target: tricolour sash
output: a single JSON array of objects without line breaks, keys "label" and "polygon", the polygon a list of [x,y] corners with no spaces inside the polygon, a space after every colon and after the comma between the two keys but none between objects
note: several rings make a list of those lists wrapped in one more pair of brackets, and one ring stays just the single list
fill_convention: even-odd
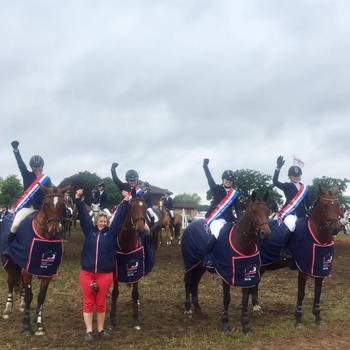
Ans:
[{"label": "tricolour sash", "polygon": [[128,192],[128,194],[131,200],[131,198],[141,197],[146,191],[142,188],[143,187],[138,186],[137,186],[134,188],[135,190],[134,196],[132,196],[132,191]]},{"label": "tricolour sash", "polygon": [[278,216],[282,220],[287,216],[294,213],[299,204],[302,202],[308,192],[308,187],[301,183],[300,182],[301,186],[299,190],[296,195],[292,198],[292,200],[279,211]]},{"label": "tricolour sash", "polygon": [[221,200],[212,212],[205,221],[206,225],[210,225],[211,222],[219,217],[234,201],[238,195],[239,193],[235,189],[231,188],[227,193],[225,197]]},{"label": "tricolour sash", "polygon": [[49,179],[50,178],[46,175],[42,175],[38,177],[37,177],[28,188],[24,191],[23,195],[19,198],[16,204],[15,211],[16,214],[19,210],[23,208],[39,189],[39,184],[43,185],[47,183]]}]

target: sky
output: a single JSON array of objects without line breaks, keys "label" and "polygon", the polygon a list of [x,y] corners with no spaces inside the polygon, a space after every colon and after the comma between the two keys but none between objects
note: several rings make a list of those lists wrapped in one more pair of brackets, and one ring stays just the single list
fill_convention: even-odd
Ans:
[{"label": "sky", "polygon": [[303,181],[310,184],[315,177],[350,178],[350,2],[338,0],[252,1],[215,0],[89,1],[1,1],[0,20],[0,176],[4,178],[11,174],[20,174],[10,146],[10,141],[19,140],[22,157],[27,164],[32,154],[40,154],[45,160],[45,171],[55,184],[80,171],[92,171],[103,177],[110,176],[111,163],[118,162],[117,174],[123,179],[127,169],[136,169],[142,179],[156,186],[168,189],[175,193],[197,193],[204,199],[208,187],[202,167],[203,158],[210,158],[209,166],[215,180],[220,183],[221,173],[226,169],[253,169],[272,176],[279,154],[287,160],[280,174],[280,181],[287,181],[287,171],[295,156],[304,162]]}]

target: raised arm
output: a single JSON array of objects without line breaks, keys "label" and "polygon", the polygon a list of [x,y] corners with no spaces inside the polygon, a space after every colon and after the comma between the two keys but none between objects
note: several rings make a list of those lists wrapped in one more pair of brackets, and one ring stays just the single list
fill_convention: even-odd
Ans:
[{"label": "raised arm", "polygon": [[118,163],[114,162],[111,167],[111,170],[112,178],[114,182],[120,191],[126,190],[125,187],[124,183],[119,179],[116,173],[116,170],[115,170],[118,165]]},{"label": "raised arm", "polygon": [[276,164],[277,162],[277,166],[274,173],[273,180],[273,185],[278,188],[282,190],[283,192],[285,189],[285,184],[279,181],[279,175],[281,167],[284,165],[285,161],[282,156],[279,156],[277,159]]},{"label": "raised arm", "polygon": [[93,232],[94,228],[91,217],[90,216],[86,208],[85,204],[81,199],[81,198],[83,194],[83,190],[79,188],[76,192],[75,196],[77,208],[79,216],[80,222],[84,235],[88,235],[91,232]]},{"label": "raised arm", "polygon": [[212,176],[208,167],[209,161],[209,159],[204,159],[203,162],[203,167],[205,174],[207,178],[208,184],[211,190],[212,189],[216,186],[216,184]]},{"label": "raised arm", "polygon": [[19,144],[19,142],[17,141],[12,141],[11,144],[19,169],[23,178],[24,178],[29,171],[28,170],[22,158],[18,148]]}]

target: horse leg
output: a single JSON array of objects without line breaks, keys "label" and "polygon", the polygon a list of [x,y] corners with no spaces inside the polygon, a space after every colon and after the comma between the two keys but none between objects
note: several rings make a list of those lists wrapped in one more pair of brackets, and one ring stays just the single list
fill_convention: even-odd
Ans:
[{"label": "horse leg", "polygon": [[24,313],[22,321],[22,335],[27,336],[28,336],[32,335],[32,331],[30,321],[30,308],[33,297],[32,288],[32,276],[26,273],[23,273],[23,281],[25,289],[25,306]]},{"label": "horse leg", "polygon": [[139,304],[138,302],[139,300],[138,283],[133,283],[132,288],[132,299],[133,311],[133,315],[134,329],[139,330],[141,329],[140,325],[139,316]]},{"label": "horse leg", "polygon": [[296,308],[295,309],[296,327],[301,328],[303,324],[302,317],[302,304],[304,299],[305,293],[305,288],[307,279],[307,275],[299,271],[298,276],[298,292]]},{"label": "horse leg", "polygon": [[192,305],[194,306],[194,311],[197,312],[201,312],[201,308],[199,304],[198,297],[198,289],[199,283],[202,277],[205,272],[206,271],[204,267],[201,267],[194,270],[191,277],[190,289]]},{"label": "horse leg", "polygon": [[25,306],[25,287],[23,282],[22,281],[22,285],[20,293],[20,303],[19,310],[20,312],[24,312]]},{"label": "horse leg", "polygon": [[315,322],[318,326],[319,325],[322,323],[323,323],[321,316],[320,299],[322,290],[323,278],[315,278],[315,279],[314,300],[312,312],[315,317]]},{"label": "horse leg", "polygon": [[231,331],[231,328],[229,324],[228,310],[231,299],[230,292],[230,285],[223,281],[222,283],[223,289],[223,304],[224,308],[221,320],[222,324],[222,330],[225,332]]},{"label": "horse leg", "polygon": [[13,294],[14,288],[16,281],[16,265],[11,262],[8,262],[6,266],[7,277],[8,291],[7,301],[3,313],[3,319],[9,319],[13,309]]},{"label": "horse leg", "polygon": [[113,281],[113,288],[111,296],[111,301],[110,320],[110,324],[109,328],[116,326],[116,322],[117,306],[117,301],[119,294],[119,289],[118,282],[115,278]]},{"label": "horse leg", "polygon": [[252,333],[252,328],[248,315],[248,309],[249,295],[250,295],[252,291],[251,289],[253,288],[242,288],[242,305],[241,318],[241,322],[242,330],[243,334],[248,335]]},{"label": "horse leg", "polygon": [[185,315],[188,314],[188,315],[192,314],[191,306],[191,302],[190,289],[191,283],[192,271],[188,271],[190,272],[185,273],[184,277],[185,289],[185,309],[184,313]]},{"label": "horse leg", "polygon": [[43,305],[45,301],[48,288],[51,278],[43,278],[42,280],[41,278],[40,290],[38,294],[37,302],[36,315],[36,325],[34,334],[37,335],[45,335],[46,333],[44,326],[43,319]]}]

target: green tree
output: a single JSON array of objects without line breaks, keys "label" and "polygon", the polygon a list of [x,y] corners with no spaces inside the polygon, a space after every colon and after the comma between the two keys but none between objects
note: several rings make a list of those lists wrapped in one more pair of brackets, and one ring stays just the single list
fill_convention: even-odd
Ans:
[{"label": "green tree", "polygon": [[339,201],[341,204],[345,204],[346,206],[350,206],[350,199],[346,196],[344,196],[344,192],[346,191],[347,187],[347,185],[350,181],[350,180],[346,179],[340,179],[323,176],[324,177],[313,179],[313,183],[310,187],[311,199],[313,203],[318,197],[319,189],[320,186],[323,190],[327,191],[337,187],[339,191],[338,197]]},{"label": "green tree", "polygon": [[23,187],[20,180],[18,179],[16,175],[10,175],[5,179],[0,179],[0,204],[5,205],[9,207],[13,205],[21,195],[23,191]]},{"label": "green tree", "polygon": [[263,174],[258,171],[249,169],[239,169],[234,172],[234,185],[235,189],[239,191],[243,205],[245,205],[250,201],[250,197],[253,191],[257,192],[257,196],[262,198],[266,191],[270,192],[269,193],[269,197],[268,204],[270,207],[275,200],[278,204],[282,204],[282,196],[274,190],[271,182],[272,178],[270,175]]},{"label": "green tree", "polygon": [[199,204],[201,200],[201,198],[197,193],[187,194],[189,193],[184,193],[175,196],[174,199],[175,202],[186,203],[193,203],[196,208]]},{"label": "green tree", "polygon": [[111,177],[107,177],[103,179],[103,181],[105,185],[105,190],[108,196],[108,204],[109,208],[111,208],[121,201],[122,198],[121,193],[115,184],[112,178]]}]

